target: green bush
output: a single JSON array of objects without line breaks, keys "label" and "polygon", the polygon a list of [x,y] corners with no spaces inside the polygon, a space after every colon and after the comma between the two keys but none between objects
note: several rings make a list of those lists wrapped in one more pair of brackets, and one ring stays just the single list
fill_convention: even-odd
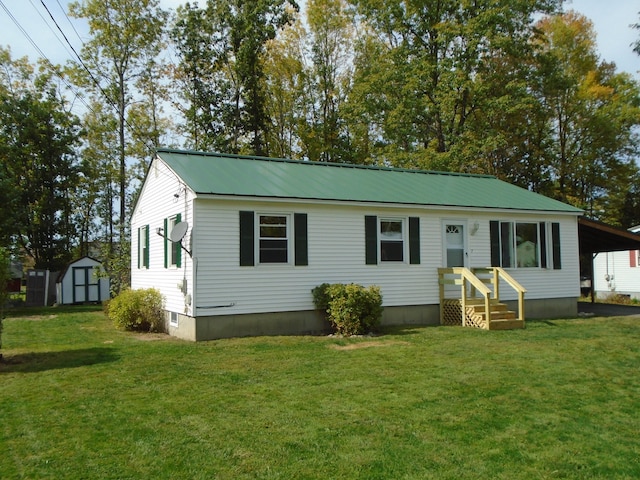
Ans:
[{"label": "green bush", "polygon": [[330,297],[329,296],[328,290],[331,285],[327,283],[324,283],[312,289],[313,302],[317,309],[326,312],[329,306]]},{"label": "green bush", "polygon": [[151,288],[149,289],[125,290],[109,301],[106,307],[107,314],[117,328],[123,329],[129,331],[160,332],[164,330],[164,320],[163,297],[157,289]]},{"label": "green bush", "polygon": [[336,332],[347,336],[367,333],[373,330],[379,325],[383,309],[380,288],[376,286],[365,287],[355,284],[324,284],[312,289],[315,307],[326,312],[329,320]]}]

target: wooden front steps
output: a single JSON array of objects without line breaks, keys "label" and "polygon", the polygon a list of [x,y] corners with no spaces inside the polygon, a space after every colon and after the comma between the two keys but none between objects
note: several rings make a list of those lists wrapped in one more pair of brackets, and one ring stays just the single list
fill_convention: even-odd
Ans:
[{"label": "wooden front steps", "polygon": [[[498,267],[474,268],[473,271],[463,267],[438,268],[439,281],[440,319],[441,325],[459,325],[491,330],[521,329],[525,327],[524,314],[524,295],[527,291],[503,269]],[[505,283],[516,291],[518,298],[518,312],[510,311],[505,304],[500,302],[500,282]],[[460,292],[456,299],[453,292],[458,288]]]},{"label": "wooden front steps", "polygon": [[466,301],[464,321],[462,317],[462,301],[458,299],[446,299],[441,307],[445,309],[445,325],[461,325],[490,330],[500,330],[521,329],[525,327],[525,321],[517,318],[517,313],[508,309],[507,305],[493,300],[490,303],[490,322],[487,324],[484,301],[475,299]]},{"label": "wooden front steps", "polygon": [[487,329],[487,322],[484,301],[478,300],[467,301],[466,307],[467,313],[467,324],[469,316],[475,319],[474,323],[482,324],[482,328],[489,330],[513,330],[519,328],[524,328],[524,320],[519,320],[515,311],[509,310],[506,304],[495,301],[491,301],[491,319]]}]

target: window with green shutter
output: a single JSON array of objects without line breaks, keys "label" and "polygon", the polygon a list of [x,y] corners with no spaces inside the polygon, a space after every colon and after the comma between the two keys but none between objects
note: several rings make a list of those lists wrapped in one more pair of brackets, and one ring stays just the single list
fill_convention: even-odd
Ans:
[{"label": "window with green shutter", "polygon": [[149,269],[149,224],[139,228],[138,231],[138,269]]},{"label": "window with green shutter", "polygon": [[491,265],[506,268],[528,268],[535,267],[561,269],[560,228],[559,223],[542,222],[536,223],[530,222],[490,221],[490,230]]},{"label": "window with green shutter", "polygon": [[180,242],[172,242],[169,237],[170,233],[177,223],[181,222],[181,214],[179,213],[171,217],[165,218],[164,223],[164,250],[165,268],[181,268],[181,262],[182,250]]},{"label": "window with green shutter", "polygon": [[239,211],[240,227],[240,266],[253,266],[257,264],[280,264],[293,262],[297,266],[308,266],[308,247],[307,214],[301,213],[290,214],[274,213],[256,213],[252,211]]},{"label": "window with green shutter", "polygon": [[406,262],[407,252],[410,264],[420,264],[420,225],[418,217],[405,217],[395,218],[389,217],[365,216],[365,264],[372,265],[389,262]]}]

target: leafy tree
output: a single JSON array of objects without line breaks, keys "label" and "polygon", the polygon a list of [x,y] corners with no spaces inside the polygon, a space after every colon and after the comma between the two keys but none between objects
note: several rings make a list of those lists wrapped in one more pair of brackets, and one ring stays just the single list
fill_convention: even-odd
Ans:
[{"label": "leafy tree", "polygon": [[374,63],[356,60],[362,70],[356,72],[356,80],[365,85],[354,85],[354,90],[360,97],[354,102],[381,109],[375,113],[378,130],[369,135],[379,153],[375,153],[391,164],[463,171],[487,147],[481,133],[474,128],[474,118],[493,113],[486,110],[497,105],[490,98],[491,90],[482,78],[487,59],[520,55],[525,50],[533,32],[533,17],[539,13],[554,12],[561,2],[554,0],[506,0],[463,2],[457,0],[396,2],[384,0],[354,0],[359,12],[371,31],[371,37],[361,43],[368,48],[361,53]]},{"label": "leafy tree", "polygon": [[59,269],[69,260],[76,234],[72,218],[73,211],[71,199],[77,184],[79,169],[76,152],[81,133],[79,119],[67,111],[68,107],[55,82],[53,73],[46,70],[36,76],[25,59],[13,62],[8,51],[0,50],[0,74],[3,78],[0,89],[0,178],[8,185],[12,185],[10,193],[13,197],[10,222],[12,245],[33,259],[37,268]]},{"label": "leafy tree", "polygon": [[188,89],[187,132],[191,133],[191,141],[198,145],[211,144],[234,153],[242,152],[263,155],[268,154],[268,131],[270,119],[267,113],[266,82],[264,71],[264,56],[266,42],[275,38],[277,32],[292,20],[294,14],[290,9],[297,10],[297,4],[289,0],[259,0],[251,1],[231,0],[217,1],[209,0],[205,9],[188,3],[177,11],[177,20],[171,34],[180,55],[180,64],[174,73]]},{"label": "leafy tree", "polygon": [[[551,149],[551,177],[554,182],[555,197],[585,209],[590,216],[618,224],[621,218],[621,201],[614,199],[629,191],[629,178],[633,176],[634,164],[633,159],[637,153],[637,135],[634,128],[640,121],[640,88],[627,74],[616,73],[614,65],[599,60],[596,51],[595,35],[591,21],[573,11],[558,16],[548,17],[540,21],[538,26],[543,35],[540,39],[544,52],[542,59],[545,74],[541,87],[541,97],[548,110],[553,143]],[[612,208],[618,202],[618,208]]]},{"label": "leafy tree", "polygon": [[211,8],[199,8],[197,4],[187,3],[183,6],[178,7],[170,36],[179,57],[179,64],[172,67],[171,74],[175,88],[172,96],[177,100],[172,102],[175,109],[182,114],[183,123],[178,125],[180,133],[187,137],[186,146],[198,150],[208,150],[237,152],[238,148],[239,126],[234,113],[234,99],[239,97],[237,80],[232,76],[232,70],[228,29],[213,20]]},{"label": "leafy tree", "polygon": [[267,133],[270,154],[277,157],[288,158],[298,158],[304,155],[299,134],[300,125],[307,125],[304,113],[305,109],[304,92],[306,80],[304,46],[307,34],[301,21],[297,21],[284,29],[279,36],[267,44],[265,59],[265,70],[267,94],[267,102],[266,107],[270,117],[270,123]]},{"label": "leafy tree", "polygon": [[107,245],[106,258],[115,250],[117,233],[114,228],[117,223],[118,174],[119,170],[118,149],[118,122],[114,111],[100,102],[90,102],[90,107],[83,118],[86,131],[86,137],[81,154],[83,175],[79,176],[79,185],[74,196],[76,211],[76,223],[79,229],[80,239],[80,255],[88,255],[92,240],[97,240]]},{"label": "leafy tree", "polygon": [[11,277],[10,270],[10,255],[8,250],[4,247],[0,247],[0,363],[3,359],[2,348],[2,337],[4,312],[5,305],[9,297],[8,284]]},{"label": "leafy tree", "polygon": [[307,22],[309,26],[311,59],[305,78],[306,123],[301,125],[300,132],[301,139],[304,146],[303,155],[311,160],[328,161],[352,161],[351,149],[348,143],[348,136],[342,111],[342,107],[346,101],[351,77],[351,62],[353,55],[352,45],[354,37],[352,23],[345,0],[310,0],[307,5]]},{"label": "leafy tree", "polygon": [[[128,118],[128,112],[134,102],[138,100],[135,85],[137,81],[149,81],[149,73],[154,67],[153,63],[163,46],[163,32],[167,17],[166,13],[158,7],[159,0],[112,0],[108,2],[97,0],[84,0],[73,2],[69,5],[70,13],[74,17],[87,19],[91,37],[84,45],[82,50],[83,66],[78,66],[78,72],[83,73],[85,66],[92,74],[79,76],[84,86],[88,88],[117,112],[118,153],[119,216],[121,241],[126,236],[127,194],[129,183],[126,161],[130,152],[130,143],[138,141],[145,143],[149,140],[157,142],[158,132],[152,132],[152,138],[141,138],[138,133],[132,137],[127,134],[127,127],[132,125]],[[156,115],[155,104],[151,103],[151,114]]]}]

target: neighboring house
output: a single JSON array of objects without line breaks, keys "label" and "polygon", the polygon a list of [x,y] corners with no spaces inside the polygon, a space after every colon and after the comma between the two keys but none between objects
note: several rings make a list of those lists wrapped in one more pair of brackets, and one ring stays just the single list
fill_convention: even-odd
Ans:
[{"label": "neighboring house", "polygon": [[[605,297],[614,294],[625,295],[640,300],[640,249],[636,250],[632,250],[607,252],[598,253],[595,257],[593,270],[594,290],[596,296]],[[640,234],[640,225],[629,229],[629,231],[636,234]]]},{"label": "neighboring house", "polygon": [[[526,318],[576,315],[579,289],[578,218],[583,211],[488,176],[406,170],[181,151],[161,149],[150,166],[132,215],[132,288],[158,288],[164,296],[169,333],[185,339],[200,340],[243,335],[299,333],[323,330],[325,324],[313,305],[311,290],[322,283],[354,283],[380,286],[383,297],[383,324],[437,324],[439,320],[439,267],[502,267],[526,289]],[[517,299],[517,293],[501,287],[500,296],[511,303]]]},{"label": "neighboring house", "polygon": [[110,280],[105,274],[102,264],[97,260],[89,256],[85,256],[68,264],[64,270],[58,275],[56,282],[56,296],[58,304],[92,303],[105,301],[110,298]]}]

